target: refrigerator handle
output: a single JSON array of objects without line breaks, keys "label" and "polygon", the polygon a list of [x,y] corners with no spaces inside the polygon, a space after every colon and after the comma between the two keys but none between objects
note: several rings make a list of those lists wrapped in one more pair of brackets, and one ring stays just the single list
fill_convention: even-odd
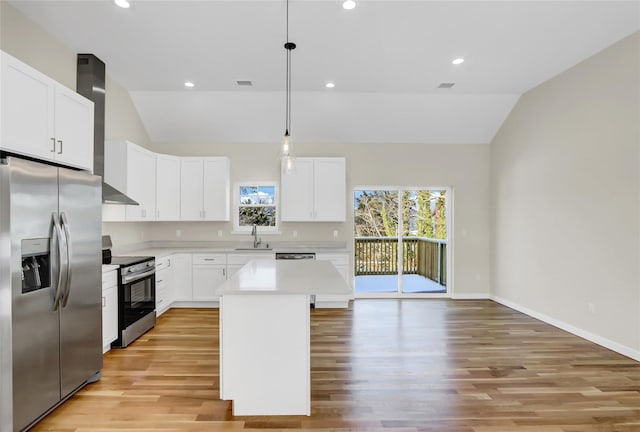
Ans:
[{"label": "refrigerator handle", "polygon": [[59,305],[62,292],[63,284],[66,279],[63,275],[63,270],[64,266],[62,261],[64,253],[63,241],[62,236],[62,231],[58,215],[54,212],[52,213],[53,227],[53,233],[51,241],[51,253],[57,252],[57,280],[55,288],[55,294],[53,302],[53,311],[57,310]]},{"label": "refrigerator handle", "polygon": [[64,232],[66,256],[66,272],[65,291],[62,298],[62,307],[65,308],[68,302],[71,289],[71,281],[72,277],[71,260],[72,256],[71,243],[71,238],[70,234],[68,221],[65,212],[60,212],[61,225]]}]

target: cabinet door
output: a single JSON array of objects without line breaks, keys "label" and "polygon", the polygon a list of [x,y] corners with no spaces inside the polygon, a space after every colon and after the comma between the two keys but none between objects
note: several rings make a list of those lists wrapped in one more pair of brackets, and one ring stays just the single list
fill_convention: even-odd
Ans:
[{"label": "cabinet door", "polygon": [[155,220],[155,193],[156,163],[154,154],[138,146],[129,143],[127,147],[127,194],[140,204],[137,206],[127,206],[126,215],[127,221],[150,221]]},{"label": "cabinet door", "polygon": [[345,221],[346,217],[346,181],[345,158],[319,158],[314,161],[314,185],[313,189],[314,203],[314,221]]},{"label": "cabinet door", "polygon": [[173,301],[193,301],[193,283],[192,274],[193,270],[191,254],[177,254],[171,256],[171,266],[173,269],[172,287],[171,291],[173,297]]},{"label": "cabinet door", "polygon": [[202,220],[203,216],[203,160],[199,158],[181,158],[181,165],[180,196],[180,220]]},{"label": "cabinet door", "polygon": [[180,160],[178,157],[158,154],[156,162],[156,203],[157,209],[156,216],[156,220],[161,221],[175,221],[179,220],[180,191]]},{"label": "cabinet door", "polygon": [[244,265],[245,264],[228,264],[227,267],[227,279],[231,278],[234,274],[238,272]]},{"label": "cabinet door", "polygon": [[103,307],[102,311],[103,325],[102,329],[103,331],[103,350],[106,352],[112,342],[116,340],[118,335],[117,308],[117,286],[113,286],[103,290],[102,297]]},{"label": "cabinet door", "polygon": [[213,265],[209,266],[201,265],[195,265],[193,268],[193,301],[218,301],[219,297],[215,292],[217,287],[226,280],[226,265]]},{"label": "cabinet door", "polygon": [[156,315],[159,316],[169,308],[172,301],[171,298],[171,286],[173,282],[173,270],[169,267],[167,267],[156,273]]},{"label": "cabinet door", "polygon": [[1,136],[0,145],[4,150],[48,160],[54,160],[54,101],[55,83],[51,79],[7,54],[1,53],[1,98]]},{"label": "cabinet door", "polygon": [[55,157],[57,162],[93,171],[94,123],[94,103],[62,85],[56,85],[55,104],[55,130],[56,150]]},{"label": "cabinet door", "polygon": [[208,158],[203,160],[203,218],[206,220],[229,221],[230,173],[229,158]]},{"label": "cabinet door", "polygon": [[309,158],[296,158],[294,165],[294,169],[289,173],[283,173],[281,177],[281,221],[308,221],[313,220],[313,213],[314,209],[313,202],[313,159]]}]

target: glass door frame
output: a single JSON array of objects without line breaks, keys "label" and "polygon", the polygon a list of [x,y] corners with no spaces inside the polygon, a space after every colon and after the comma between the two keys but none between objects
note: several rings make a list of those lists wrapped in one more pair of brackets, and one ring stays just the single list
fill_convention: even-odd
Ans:
[{"label": "glass door frame", "polygon": [[[453,240],[454,226],[453,221],[454,193],[452,187],[445,187],[431,186],[427,187],[415,186],[400,186],[378,185],[376,186],[353,186],[351,193],[351,199],[350,210],[352,213],[351,235],[352,239],[352,248],[354,255],[353,269],[355,269],[355,230],[354,197],[356,191],[393,191],[397,192],[399,200],[398,205],[398,226],[397,230],[398,246],[397,251],[398,257],[397,290],[394,292],[355,292],[356,279],[355,270],[353,274],[354,298],[451,298],[454,291],[454,285],[453,270],[454,266],[453,257]],[[446,291],[443,293],[404,293],[402,290],[402,271],[404,264],[403,259],[402,234],[403,230],[402,209],[402,193],[406,191],[420,191],[418,190],[441,191],[446,191],[446,203],[445,216],[447,224],[446,276]]]}]

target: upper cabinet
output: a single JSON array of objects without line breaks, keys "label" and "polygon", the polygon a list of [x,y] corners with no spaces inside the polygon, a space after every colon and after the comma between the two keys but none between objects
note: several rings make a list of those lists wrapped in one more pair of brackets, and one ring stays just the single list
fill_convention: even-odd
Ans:
[{"label": "upper cabinet", "polygon": [[126,221],[156,221],[156,154],[146,149],[127,141],[106,141],[105,146],[105,168],[104,181],[119,190],[138,202],[138,206],[126,205]]},{"label": "upper cabinet", "polygon": [[1,109],[1,149],[11,152],[92,171],[93,167],[93,135],[94,109],[93,102],[53,80],[45,75],[5,53],[1,53],[1,73],[2,79],[0,89]]},{"label": "upper cabinet", "polygon": [[289,173],[283,173],[281,179],[281,221],[340,222],[346,221],[346,158],[296,158],[293,170]]},{"label": "upper cabinet", "polygon": [[180,220],[203,221],[228,221],[230,213],[230,163],[228,157],[187,157],[181,158],[180,193]]},{"label": "upper cabinet", "polygon": [[156,220],[161,221],[175,221],[179,220],[180,206],[180,158],[176,156],[157,154],[156,159],[156,204],[157,208],[156,215]]}]

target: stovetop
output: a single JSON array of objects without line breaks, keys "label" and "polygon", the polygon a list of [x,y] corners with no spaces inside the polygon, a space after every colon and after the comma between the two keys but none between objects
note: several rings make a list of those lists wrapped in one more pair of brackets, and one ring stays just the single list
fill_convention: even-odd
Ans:
[{"label": "stovetop", "polygon": [[103,257],[103,264],[111,264],[120,266],[121,268],[141,263],[148,261],[152,261],[156,258],[152,256],[111,256],[109,257]]}]

